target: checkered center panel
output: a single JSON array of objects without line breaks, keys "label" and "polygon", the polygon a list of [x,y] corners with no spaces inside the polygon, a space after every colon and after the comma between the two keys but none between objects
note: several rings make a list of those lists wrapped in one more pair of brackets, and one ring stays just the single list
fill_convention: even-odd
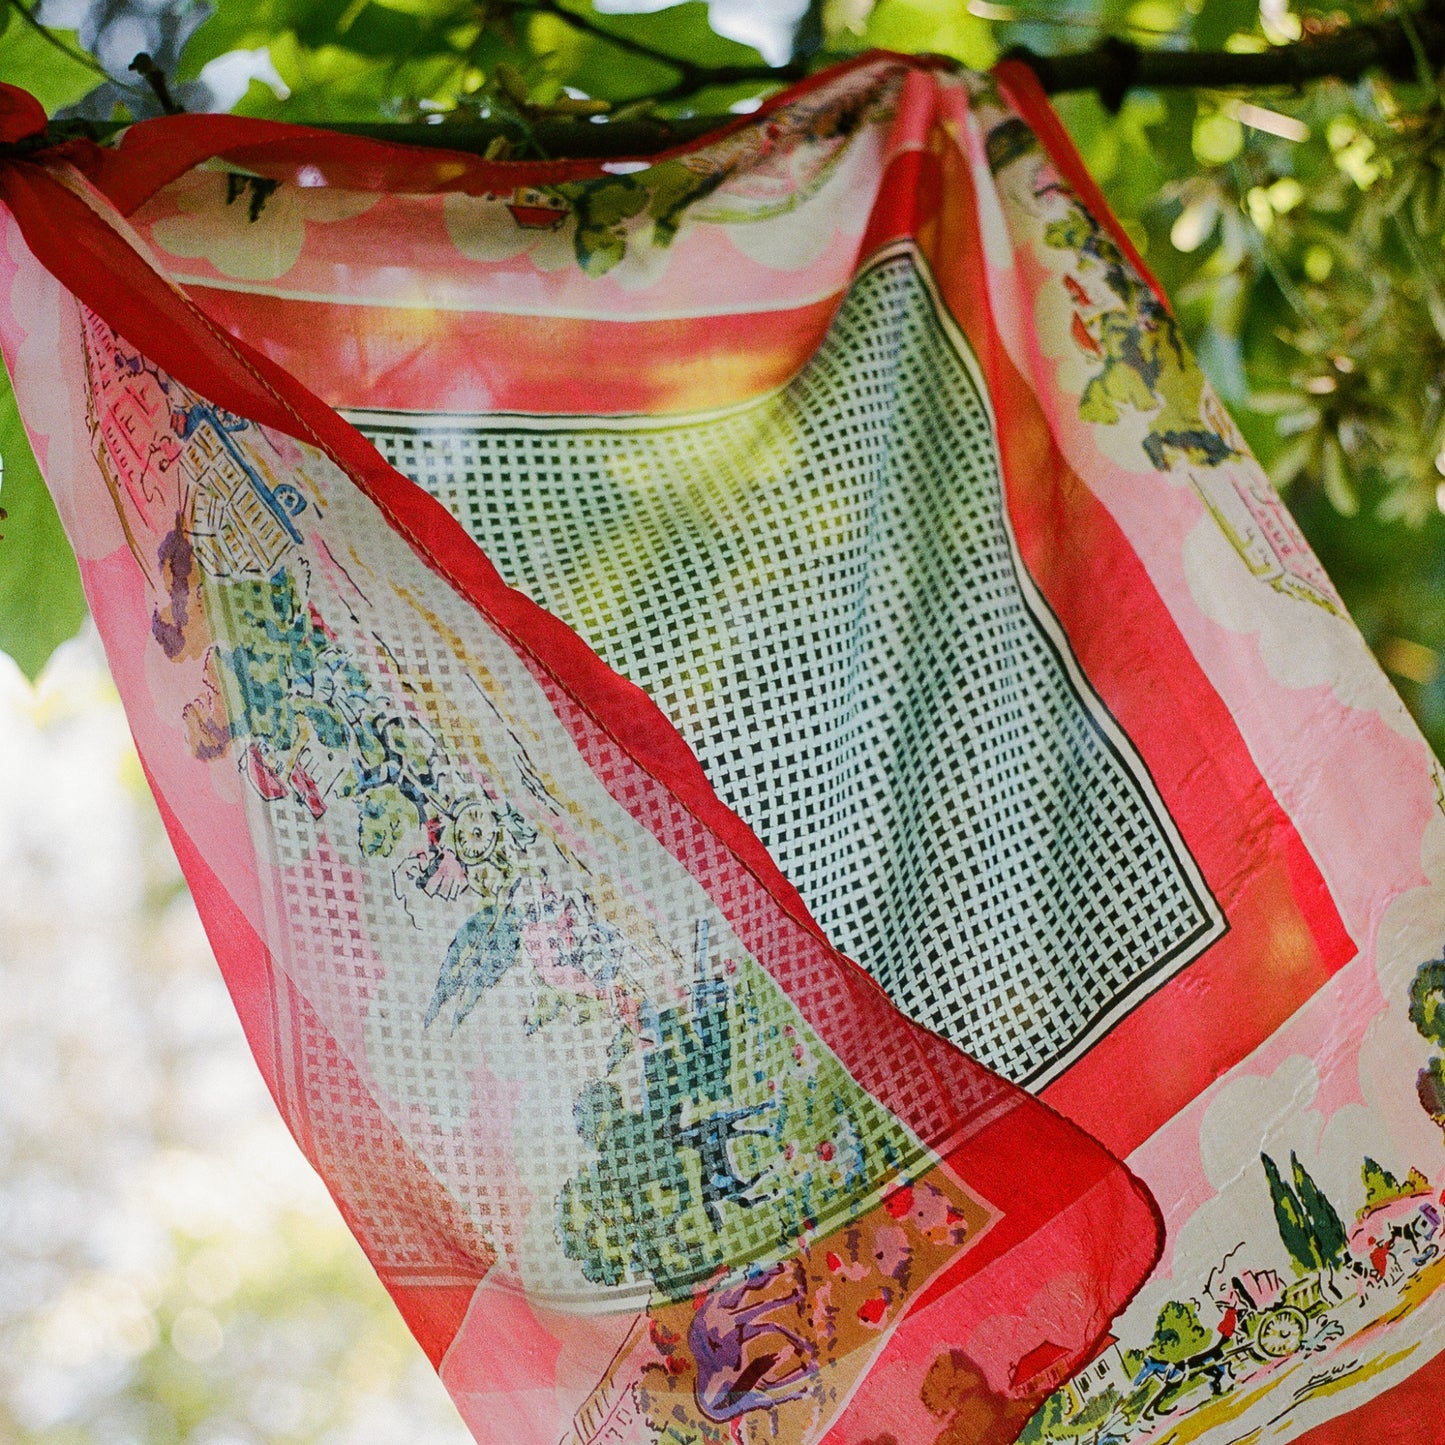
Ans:
[{"label": "checkered center panel", "polygon": [[781,392],[727,413],[684,419],[354,417],[393,465],[428,489],[461,520],[510,581],[577,629],[606,661],[646,689],[691,743],[721,796],[754,827],[834,942],[875,974],[901,1008],[1015,1081],[1040,1085],[1222,930],[1222,921],[1134,754],[1077,672],[1063,636],[1014,556],[990,415],[963,341],[949,329],[914,258],[905,251],[879,262],[857,279],[817,357]]}]

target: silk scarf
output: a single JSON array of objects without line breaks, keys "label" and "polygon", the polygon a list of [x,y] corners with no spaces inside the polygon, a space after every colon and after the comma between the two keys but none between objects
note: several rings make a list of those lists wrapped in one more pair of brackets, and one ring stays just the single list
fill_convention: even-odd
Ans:
[{"label": "silk scarf", "polygon": [[1167,306],[1022,66],[979,75],[879,53],[823,73],[703,141],[644,161],[491,161],[228,117],[178,117],[132,126],[115,146],[42,145],[40,108],[8,90],[0,171],[0,346],[70,539],[147,774],[260,1067],[284,1116],[479,1440],[577,1445],[1213,1440],[1435,1440],[1440,1391],[1445,1005],[1441,774],[1188,351]]}]

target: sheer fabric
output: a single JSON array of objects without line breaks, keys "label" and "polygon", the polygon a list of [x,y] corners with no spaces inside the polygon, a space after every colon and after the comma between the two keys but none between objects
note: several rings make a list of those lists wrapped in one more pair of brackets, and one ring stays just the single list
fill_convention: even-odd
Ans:
[{"label": "sheer fabric", "polygon": [[[1024,70],[982,77],[879,54],[823,74],[713,138],[646,163],[487,162],[220,116],[137,125],[116,148],[15,146],[1,163],[0,345],[71,539],[148,774],[260,1065],[283,1113],[480,1440],[597,1442],[1130,1440],[1299,1436],[1359,1407],[1403,1430],[1438,1346],[1445,980],[1433,862],[1442,824],[1435,767]],[[44,119],[10,92],[9,138],[23,142]]]}]

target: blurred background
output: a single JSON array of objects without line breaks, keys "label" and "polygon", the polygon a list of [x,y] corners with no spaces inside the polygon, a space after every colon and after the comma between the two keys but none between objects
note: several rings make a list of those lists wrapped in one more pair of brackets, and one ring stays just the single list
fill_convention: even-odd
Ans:
[{"label": "blurred background", "polygon": [[[0,1442],[28,1445],[400,1445],[465,1441],[460,1423],[264,1093],[151,804],[79,593],[73,564],[27,449],[7,385],[0,383],[0,1340]],[[1405,73],[1249,95],[1203,89],[1131,92],[1116,113],[1089,92],[1058,98],[1063,121],[1177,308],[1192,343],[1438,753],[1445,741],[1445,110],[1439,76],[1421,46]],[[983,69],[1013,44],[1051,55],[1115,38],[1145,47],[1258,51],[1372,22],[1411,25],[1412,7],[1394,3],[1309,4],[1299,0],[712,0],[211,0],[0,0],[0,79],[34,90],[52,114],[117,124],[160,112],[162,95],[128,67],[147,51],[175,104],[303,121],[505,121],[519,154],[561,101],[589,95],[642,118],[747,110],[773,87],[766,66],[820,64],[870,46],[944,53]],[[726,87],[708,83],[707,66],[758,72]]]},{"label": "blurred background", "polygon": [[423,1445],[461,1445],[470,1439],[319,1182],[285,1131],[255,1067],[147,791],[99,646],[89,631],[60,648],[33,687],[11,660],[0,657],[0,1187],[0,1441],[7,1445]]}]

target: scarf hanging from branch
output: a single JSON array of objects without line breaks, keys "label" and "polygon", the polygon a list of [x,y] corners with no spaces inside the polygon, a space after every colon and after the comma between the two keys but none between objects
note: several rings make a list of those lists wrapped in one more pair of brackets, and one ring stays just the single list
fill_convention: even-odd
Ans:
[{"label": "scarf hanging from branch", "polygon": [[174,117],[134,127],[116,147],[36,145],[45,117],[18,91],[2,98],[0,344],[67,531],[155,794],[272,1094],[479,1439],[577,1445],[1154,1439],[1180,1427],[1275,1437],[1428,1439],[1417,1392],[1440,1389],[1445,983],[1440,776],[1023,66],[986,78],[879,54],[817,76],[716,136],[646,162],[499,162],[227,117]]}]

